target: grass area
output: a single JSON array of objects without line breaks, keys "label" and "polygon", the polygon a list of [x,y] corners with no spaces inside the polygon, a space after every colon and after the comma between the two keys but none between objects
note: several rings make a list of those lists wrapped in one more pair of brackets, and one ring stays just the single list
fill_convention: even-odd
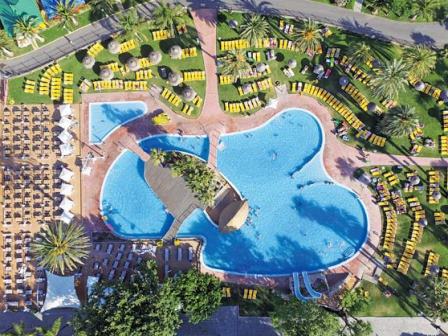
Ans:
[{"label": "grass area", "polygon": [[[322,64],[325,68],[329,67],[325,60],[325,53],[328,47],[341,48],[341,55],[350,55],[353,44],[359,41],[363,41],[370,45],[376,58],[383,61],[401,57],[403,48],[395,44],[387,43],[348,33],[335,28],[331,28],[333,34],[324,40],[323,47],[324,53],[311,59],[306,55],[302,53],[276,49],[278,57],[276,61],[266,62],[265,53],[266,49],[259,49],[251,48],[252,51],[260,51],[262,55],[262,62],[268,63],[272,71],[271,77],[273,81],[287,84],[288,89],[292,81],[316,82],[316,77],[309,69],[303,76],[299,71],[307,64],[311,70],[315,64]],[[419,118],[424,125],[424,136],[432,138],[437,146],[433,148],[424,148],[420,154],[421,156],[438,157],[438,135],[443,134],[441,124],[441,111],[444,107],[439,106],[436,100],[431,97],[418,92],[410,86],[400,94],[398,101],[400,105],[408,105],[416,108]],[[338,81],[342,75],[347,75],[341,67],[337,65],[332,68],[332,73],[328,79],[320,79],[316,85],[324,88],[349,107],[368,128],[376,133],[382,133],[376,127],[381,118],[373,112],[364,112],[351,97],[341,90]],[[384,148],[378,148],[361,139],[355,137],[355,131],[351,129],[349,144],[365,147],[370,150],[381,151],[389,153],[410,155],[412,144],[410,138],[393,138],[388,140]],[[218,39],[227,40],[240,38],[238,32],[230,28],[227,23],[232,19],[243,22],[243,13],[229,12],[219,14],[217,31]],[[435,71],[423,80],[437,87],[445,88],[447,84],[444,78],[448,77],[448,60],[439,58]],[[239,95],[235,85],[219,85],[220,100],[233,101],[238,101],[242,99]],[[352,84],[356,86],[369,100],[379,104],[379,100],[374,98],[370,88],[349,76]],[[292,39],[278,29],[278,18],[273,17],[268,19],[271,25],[271,37]],[[290,59],[297,59],[298,67],[294,70],[295,74],[292,78],[287,78],[281,70],[285,67]],[[259,97],[266,102],[271,97],[275,96],[275,92],[273,91]],[[373,76],[373,72],[366,66],[360,65],[362,69]],[[335,119],[341,120],[340,116],[332,112]],[[291,19],[289,23],[299,24]],[[240,81],[239,85],[248,81]]]},{"label": "grass area", "polygon": [[[171,88],[165,79],[160,78],[160,71],[162,67],[172,71],[181,72],[187,70],[204,70],[204,66],[202,57],[197,40],[197,34],[191,17],[188,23],[188,34],[172,39],[161,41],[154,41],[151,36],[149,24],[144,26],[138,30],[146,37],[146,41],[141,42],[139,47],[127,53],[117,55],[113,55],[105,49],[96,57],[96,63],[93,69],[89,70],[84,68],[81,62],[86,53],[85,49],[63,59],[58,62],[64,71],[70,72],[74,72],[74,83],[78,84],[85,78],[91,80],[99,80],[100,67],[105,64],[116,62],[123,65],[131,56],[140,57],[147,57],[151,50],[160,50],[163,56],[161,63],[157,66],[152,66],[151,69],[155,77],[148,81],[149,85],[155,84],[162,87],[167,87],[181,95],[182,87]],[[13,99],[17,103],[35,104],[36,103],[51,103],[50,97],[46,96],[41,96],[37,92],[33,94],[23,93],[24,79],[30,79],[38,81],[43,71],[39,70],[23,77],[19,77],[9,80],[9,99]],[[189,58],[182,60],[172,60],[168,54],[170,47],[177,44],[183,48],[196,46],[198,49],[198,56]],[[205,81],[197,81],[188,83],[197,93],[200,97],[204,98],[205,92]],[[132,72],[124,76],[117,72],[116,78],[123,79],[134,80],[136,75]],[[81,95],[76,85],[74,85],[75,90],[74,101],[79,103]],[[116,39],[122,42],[136,37],[132,36],[120,36]],[[200,114],[200,109],[194,108],[192,116],[196,116]],[[181,103],[178,108],[172,107],[174,111],[179,112],[183,106]],[[104,92],[113,92],[111,89]]]},{"label": "grass area", "polygon": [[[314,1],[323,3],[331,5],[337,6],[334,0],[312,0]],[[355,1],[356,0],[348,0],[347,3],[348,4],[344,7],[343,8],[349,9],[353,9],[353,8]]]},{"label": "grass area", "polygon": [[[440,170],[443,177],[441,180],[441,192],[443,196],[438,205],[429,204],[427,200],[427,194],[428,178],[427,173],[430,167],[422,167],[410,166],[400,170],[395,169],[393,170],[400,179],[402,186],[406,178],[405,173],[414,170],[418,173],[422,184],[425,186],[424,190],[407,193],[403,191],[402,196],[406,198],[413,196],[417,197],[425,210],[428,221],[428,225],[424,230],[422,239],[417,245],[416,252],[410,264],[409,272],[405,275],[397,271],[393,268],[389,268],[382,274],[383,284],[375,285],[364,281],[361,286],[365,289],[368,290],[372,301],[364,310],[359,313],[360,316],[414,316],[418,314],[419,310],[417,301],[414,295],[412,295],[412,283],[421,279],[425,264],[425,257],[428,249],[440,255],[438,266],[448,268],[448,224],[442,224],[436,225],[434,219],[434,211],[440,211],[448,215],[448,204],[446,184],[448,174],[446,170]],[[412,223],[415,222],[409,212],[404,214],[398,215],[398,224],[393,253],[395,256],[395,262],[398,262],[402,254],[405,242],[409,237]],[[394,294],[389,298],[384,295],[385,289],[390,291]],[[381,259],[381,252],[376,256]],[[369,172],[368,167],[364,171]]]},{"label": "grass area", "polygon": [[[383,17],[393,20],[409,22],[428,22],[427,20],[419,16],[415,16],[412,12],[412,6],[415,0],[406,0],[401,4],[399,9],[395,10],[393,8],[389,8],[375,9],[369,6],[365,1],[362,7],[362,12]],[[431,21],[440,21],[444,20],[446,15],[448,11],[448,0],[440,0],[439,3],[440,5],[438,9],[434,11],[433,16],[433,20],[428,20]],[[389,4],[387,5],[390,7],[393,5]]]},{"label": "grass area", "polygon": [[[39,49],[59,38],[63,37],[68,34],[67,30],[60,27],[58,23],[54,22],[50,22],[50,26],[44,30],[39,34],[44,40],[42,43],[39,43]],[[79,29],[91,23],[92,21],[92,17],[90,8],[87,8],[79,13],[77,16],[78,24],[75,29]],[[19,48],[14,42],[13,47],[11,51],[13,52],[15,57],[25,54],[33,50],[31,46],[23,48]]]}]

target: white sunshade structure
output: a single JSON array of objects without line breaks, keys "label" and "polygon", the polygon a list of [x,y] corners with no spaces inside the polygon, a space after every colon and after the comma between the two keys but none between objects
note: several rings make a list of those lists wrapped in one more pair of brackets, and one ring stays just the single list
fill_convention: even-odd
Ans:
[{"label": "white sunshade structure", "polygon": [[62,143],[66,144],[70,143],[70,142],[73,138],[69,131],[65,130],[58,135],[58,137],[62,142]]},{"label": "white sunshade structure", "polygon": [[69,129],[72,125],[72,120],[66,117],[62,117],[57,123],[57,125],[65,130]]},{"label": "white sunshade structure", "polygon": [[62,156],[68,156],[72,154],[73,152],[73,146],[68,143],[63,143],[63,144],[59,146],[61,153]]},{"label": "white sunshade structure", "polygon": [[60,194],[65,196],[69,196],[72,194],[74,187],[73,189],[73,185],[66,183],[62,183],[61,185]]},{"label": "white sunshade structure", "polygon": [[74,214],[69,211],[65,211],[61,214],[60,219],[61,221],[68,225],[69,224],[70,224],[74,216]]},{"label": "white sunshade structure", "polygon": [[69,183],[74,174],[72,171],[64,167],[59,175],[59,178],[63,181]]},{"label": "white sunshade structure", "polygon": [[64,198],[61,202],[59,206],[63,210],[68,212],[69,211],[73,208],[74,202],[68,198],[66,197],[64,197]]},{"label": "white sunshade structure", "polygon": [[73,112],[70,105],[61,105],[59,109],[61,117],[68,117],[73,115]]},{"label": "white sunshade structure", "polygon": [[47,291],[45,301],[41,311],[42,312],[57,308],[80,308],[80,302],[76,293],[75,286],[74,276],[59,276],[46,271],[47,283]]}]

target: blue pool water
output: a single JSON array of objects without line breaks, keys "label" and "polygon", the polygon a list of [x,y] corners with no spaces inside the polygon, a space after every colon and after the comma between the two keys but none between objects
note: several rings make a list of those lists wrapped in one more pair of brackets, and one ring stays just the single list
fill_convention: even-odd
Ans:
[{"label": "blue pool water", "polygon": [[[261,127],[247,132],[222,136],[218,156],[218,168],[249,202],[251,210],[248,222],[239,230],[229,234],[221,234],[200,209],[196,211],[181,225],[179,237],[202,237],[205,242],[202,259],[207,267],[233,273],[274,275],[289,274],[296,271],[312,271],[331,267],[349,259],[362,245],[366,238],[368,227],[366,212],[361,202],[353,192],[331,181],[322,167],[322,156],[323,134],[317,119],[305,111],[295,109],[288,110]],[[101,202],[109,223],[118,234],[130,238],[148,237],[152,238],[161,237],[173,219],[165,211],[161,202],[146,184],[143,177],[143,164],[134,153],[125,152],[111,168],[104,182]],[[207,138],[191,137],[160,136],[149,138],[140,144],[146,150],[155,147],[173,150],[183,150],[206,159],[209,145]]]},{"label": "blue pool water", "polygon": [[121,125],[139,117],[147,111],[146,105],[143,102],[137,101],[135,102],[125,102],[103,103],[91,103],[89,107],[89,139],[90,143],[102,143],[104,140],[110,133]]}]

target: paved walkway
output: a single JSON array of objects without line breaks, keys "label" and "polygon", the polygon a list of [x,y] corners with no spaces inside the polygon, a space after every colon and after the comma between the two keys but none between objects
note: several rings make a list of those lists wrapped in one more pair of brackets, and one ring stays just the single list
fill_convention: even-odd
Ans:
[{"label": "paved walkway", "polygon": [[[181,3],[194,9],[203,8],[225,8],[279,15],[313,19],[340,27],[346,30],[371,37],[410,44],[421,43],[428,43],[440,47],[448,43],[448,23],[413,23],[393,21],[335,6],[331,6],[314,1],[306,0],[276,0],[271,2],[262,0],[180,0]],[[84,48],[98,40],[108,39],[111,35],[119,30],[117,18],[113,15],[80,29],[37,50],[10,60],[0,62],[0,73],[8,77],[12,77],[25,74],[52,62],[76,51]],[[149,18],[153,6],[152,1],[138,6],[139,13],[142,17]]]},{"label": "paved walkway", "polygon": [[[373,331],[373,336],[429,336],[448,335],[448,323],[433,324],[427,319],[423,317],[415,317],[411,318],[405,317],[366,317],[361,320],[369,321],[372,325]],[[436,326],[442,327],[439,330]]]}]

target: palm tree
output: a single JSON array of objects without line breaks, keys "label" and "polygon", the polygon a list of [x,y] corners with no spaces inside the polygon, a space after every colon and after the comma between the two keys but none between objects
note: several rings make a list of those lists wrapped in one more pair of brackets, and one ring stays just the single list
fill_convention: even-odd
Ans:
[{"label": "palm tree", "polygon": [[113,14],[115,10],[115,6],[116,0],[90,0],[89,3],[92,9],[92,15],[100,18],[108,16]]},{"label": "palm tree", "polygon": [[38,49],[38,41],[41,42],[45,40],[38,34],[39,30],[37,19],[35,17],[24,15],[16,20],[14,27],[14,33],[17,38],[21,38],[27,41],[32,45],[33,49]]},{"label": "palm tree", "polygon": [[236,50],[234,51],[228,51],[226,55],[222,59],[222,73],[225,75],[229,75],[233,76],[235,82],[240,78],[241,72],[245,71],[250,70],[250,65],[247,60],[244,50]]},{"label": "palm tree", "polygon": [[359,62],[365,64],[372,59],[372,50],[370,46],[371,45],[369,45],[363,41],[361,42],[356,42],[353,46],[352,52],[351,53],[351,57],[350,57],[353,62]]},{"label": "palm tree", "polygon": [[434,18],[434,16],[437,11],[440,7],[440,1],[438,0],[414,0],[412,3],[412,9],[413,15],[417,16],[425,20],[426,21],[432,21]]},{"label": "palm tree", "polygon": [[297,30],[297,31],[294,35],[295,42],[297,46],[301,51],[305,52],[308,50],[315,52],[320,48],[323,37],[317,23],[309,19],[304,22],[303,26]]},{"label": "palm tree", "polygon": [[154,25],[160,29],[165,29],[169,30],[172,36],[174,36],[176,26],[182,25],[186,23],[186,11],[185,7],[179,4],[173,5],[169,4],[164,0],[158,2],[158,5],[154,8],[153,13],[153,17]]},{"label": "palm tree", "polygon": [[152,150],[151,148],[150,156],[156,166],[161,165],[163,165],[167,157],[167,153],[157,148],[153,148]]},{"label": "palm tree", "polygon": [[422,45],[417,45],[419,46],[407,48],[404,53],[403,58],[405,62],[409,68],[409,75],[414,78],[418,80],[422,79],[432,71],[435,68],[437,60],[437,55],[435,51],[427,47]]},{"label": "palm tree", "polygon": [[75,0],[58,0],[54,7],[57,16],[60,20],[60,26],[70,32],[74,27],[78,26],[78,22],[76,18],[77,11],[76,10],[76,5]]},{"label": "palm tree", "polygon": [[388,10],[390,6],[390,0],[367,0],[366,3],[366,7],[370,9],[372,12],[372,14],[377,14],[379,10]]},{"label": "palm tree", "polygon": [[59,319],[56,319],[50,329],[45,329],[42,327],[37,327],[36,330],[36,334],[42,336],[58,336],[59,333],[61,329],[62,322],[62,318],[57,318]]},{"label": "palm tree", "polygon": [[389,112],[385,116],[380,122],[378,126],[378,130],[382,133],[388,136],[392,136],[399,137],[409,136],[415,129],[419,127],[420,123],[414,107],[405,106],[400,108],[394,109]]},{"label": "palm tree", "polygon": [[64,274],[66,270],[71,271],[75,270],[77,266],[83,263],[83,259],[88,256],[91,247],[89,239],[82,227],[73,223],[67,225],[61,222],[57,222],[46,226],[39,234],[39,238],[32,244],[32,248],[40,266],[47,268],[52,272]]},{"label": "palm tree", "polygon": [[138,29],[142,23],[137,11],[136,8],[130,8],[129,10],[119,15],[119,22],[122,29],[125,34],[133,34],[138,40],[142,41],[146,39],[145,35],[141,34]]},{"label": "palm tree", "polygon": [[0,30],[0,56],[3,57],[12,57],[15,55],[14,54],[11,50],[13,46],[13,43],[11,39],[8,35],[4,30]]},{"label": "palm tree", "polygon": [[376,97],[396,100],[399,93],[404,90],[407,84],[408,70],[407,66],[402,59],[393,59],[393,62],[388,61],[381,67],[376,75],[372,80],[371,83],[373,87],[373,92]]},{"label": "palm tree", "polygon": [[253,14],[255,15],[246,16],[245,21],[241,26],[241,37],[247,39],[252,46],[256,46],[257,40],[264,38],[268,35],[270,28],[269,24],[263,16],[257,14]]},{"label": "palm tree", "polygon": [[14,323],[12,326],[12,331],[7,332],[0,334],[3,336],[33,336],[35,335],[34,332],[30,332],[30,333],[25,331],[25,326],[24,322],[20,322],[22,323]]}]

